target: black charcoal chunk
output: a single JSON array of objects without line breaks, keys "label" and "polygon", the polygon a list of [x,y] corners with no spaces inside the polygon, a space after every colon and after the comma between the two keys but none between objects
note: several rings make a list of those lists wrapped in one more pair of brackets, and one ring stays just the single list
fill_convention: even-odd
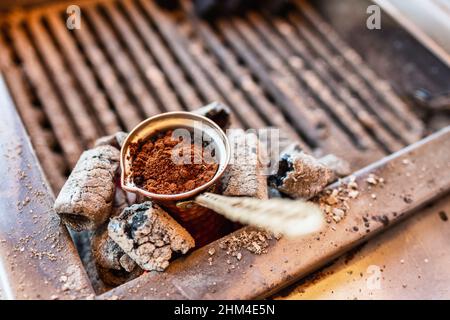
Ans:
[{"label": "black charcoal chunk", "polygon": [[[130,265],[129,261],[122,257],[128,255],[108,236],[107,223],[105,225],[99,228],[95,233],[92,240],[92,248],[93,256],[97,264],[101,267],[106,269],[123,270],[129,272],[133,271],[135,267],[137,267],[136,263]],[[125,262],[124,266],[121,261]]]},{"label": "black charcoal chunk", "polygon": [[303,152],[294,146],[285,150],[281,157],[277,174],[270,178],[271,185],[276,187],[281,192],[293,198],[309,199],[313,197],[323,190],[326,186],[332,182],[335,178],[334,172],[314,157]]},{"label": "black charcoal chunk", "polygon": [[220,127],[224,130],[230,127],[231,123],[231,111],[229,107],[224,104],[218,102],[214,102],[209,104],[194,111],[194,113],[204,116],[208,118],[214,122]]}]

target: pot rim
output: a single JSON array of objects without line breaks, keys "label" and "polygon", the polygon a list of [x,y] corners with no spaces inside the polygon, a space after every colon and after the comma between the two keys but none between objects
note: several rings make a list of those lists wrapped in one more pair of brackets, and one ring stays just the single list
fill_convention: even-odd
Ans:
[{"label": "pot rim", "polygon": [[[216,123],[204,116],[196,114],[192,112],[182,111],[172,111],[163,113],[147,118],[134,127],[128,135],[121,148],[120,157],[121,179],[121,186],[124,190],[145,196],[146,197],[154,200],[165,201],[174,201],[185,200],[199,194],[210,187],[219,180],[222,176],[229,163],[231,155],[231,148],[228,138],[225,133]],[[151,123],[162,118],[171,118],[173,117],[198,120],[202,122],[205,122],[210,126],[220,135],[222,143],[224,144],[225,156],[219,160],[219,167],[213,178],[206,183],[194,189],[183,193],[173,194],[160,194],[151,192],[127,183],[127,178],[125,164],[127,160],[126,157],[129,145],[136,134],[145,128],[151,125]],[[219,141],[212,140],[216,143]]]}]

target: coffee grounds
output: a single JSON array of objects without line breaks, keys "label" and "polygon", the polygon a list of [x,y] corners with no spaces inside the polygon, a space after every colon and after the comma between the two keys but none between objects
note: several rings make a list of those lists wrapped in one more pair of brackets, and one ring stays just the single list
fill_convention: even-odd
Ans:
[{"label": "coffee grounds", "polygon": [[[160,133],[145,141],[140,141],[130,145],[130,154],[132,162],[131,167],[133,181],[139,187],[156,194],[177,194],[187,192],[203,185],[211,180],[217,171],[218,167],[218,163],[207,163],[203,161],[204,157],[204,146],[197,144],[191,142],[190,147],[184,147],[181,152],[190,152],[191,158],[191,163],[187,164],[178,164],[173,161],[172,156],[174,149],[181,141],[172,138],[173,129]],[[202,159],[201,163],[194,163],[194,158],[197,154],[197,159]]]}]

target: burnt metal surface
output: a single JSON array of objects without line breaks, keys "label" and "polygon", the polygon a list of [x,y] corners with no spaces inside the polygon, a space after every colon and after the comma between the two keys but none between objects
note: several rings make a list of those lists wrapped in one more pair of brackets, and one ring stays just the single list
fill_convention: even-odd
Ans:
[{"label": "burnt metal surface", "polygon": [[[390,84],[401,97],[405,98],[419,89],[425,89],[433,95],[450,91],[450,84],[448,80],[450,76],[450,68],[425,47],[421,45],[415,37],[402,27],[385,11],[381,12],[382,25],[380,30],[370,30],[365,27],[368,15],[366,11],[368,6],[373,5],[374,1],[366,0],[348,0],[337,2],[325,0],[317,0],[311,3],[321,15],[346,42],[351,44],[351,46],[378,75]],[[414,6],[411,2],[410,9],[415,10]],[[433,27],[432,22],[429,27]]]},{"label": "burnt metal surface", "polygon": [[306,3],[298,2],[286,16],[269,17],[263,13],[251,12],[243,16],[221,19],[213,23],[200,22],[192,15],[189,1],[182,1],[184,9],[173,12],[164,11],[151,1],[139,0],[107,1],[78,1],[83,14],[81,30],[69,31],[65,25],[67,1],[15,12],[1,17],[0,48],[0,69],[4,75],[53,190],[58,192],[82,150],[90,146],[94,138],[120,130],[128,131],[144,118],[164,111],[191,110],[215,100],[227,103],[235,113],[236,126],[248,128],[278,127],[308,150],[319,153],[332,152],[349,160],[355,170],[422,138],[423,125],[394,92],[367,67],[355,52],[334,33],[329,32],[329,27]]},{"label": "burnt metal surface", "polygon": [[81,299],[94,294],[89,280],[66,228],[60,222],[58,217],[52,208],[54,199],[32,148],[21,121],[15,110],[2,78],[0,78],[0,106],[2,113],[0,120],[0,155],[1,159],[0,174],[2,178],[0,197],[0,299]]},{"label": "burnt metal surface", "polygon": [[[398,21],[400,24],[410,32],[427,47],[439,57],[445,63],[450,67],[450,45],[448,41],[448,35],[450,32],[450,25],[448,22],[450,19],[450,4],[444,0],[437,0],[424,2],[415,0],[406,5],[404,1],[394,0],[376,0],[375,2]],[[433,24],[428,22],[433,20]]]},{"label": "burnt metal surface", "polygon": [[[431,201],[447,193],[450,188],[450,176],[441,173],[450,170],[450,126],[443,130],[417,143],[379,161],[355,173],[359,187],[360,195],[357,199],[349,200],[350,208],[345,219],[336,225],[328,224],[320,233],[294,239],[283,238],[272,242],[267,253],[259,256],[244,251],[242,260],[231,262],[236,267],[232,270],[226,260],[234,259],[219,248],[219,243],[215,242],[194,252],[187,257],[179,259],[172,263],[164,273],[147,273],[138,278],[104,294],[100,298],[139,299],[241,299],[264,298],[322,266],[422,207]],[[369,186],[366,180],[370,172],[386,180],[383,185]],[[208,252],[213,246],[215,253],[211,266],[208,260],[210,256]]]},{"label": "burnt metal surface", "polygon": [[448,263],[450,256],[447,244],[450,237],[450,222],[448,218],[450,214],[450,196],[446,196],[404,221],[345,254],[331,265],[308,276],[306,278],[278,293],[272,298],[279,299],[344,299],[348,300],[363,299],[450,299]]}]

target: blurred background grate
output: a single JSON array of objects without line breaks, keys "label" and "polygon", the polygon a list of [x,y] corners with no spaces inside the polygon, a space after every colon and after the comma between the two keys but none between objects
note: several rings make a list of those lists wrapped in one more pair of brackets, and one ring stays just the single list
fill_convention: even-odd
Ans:
[{"label": "blurred background grate", "polygon": [[307,2],[297,1],[283,14],[272,16],[259,12],[248,12],[242,15],[206,22],[196,18],[188,1],[182,1],[182,8],[175,11],[163,10],[152,1],[139,0],[99,1],[79,1],[82,13],[82,26],[80,30],[68,30],[65,25],[67,3],[59,3],[8,13],[0,18],[0,67],[52,188],[57,193],[83,150],[91,146],[95,138],[121,130],[128,131],[145,118],[165,111],[191,110],[213,101],[223,101],[234,110],[236,126],[248,128],[279,127],[286,137],[299,142],[306,150],[320,154],[331,152],[348,160],[357,169],[420,139],[424,133],[424,124],[393,91],[317,13]]}]

